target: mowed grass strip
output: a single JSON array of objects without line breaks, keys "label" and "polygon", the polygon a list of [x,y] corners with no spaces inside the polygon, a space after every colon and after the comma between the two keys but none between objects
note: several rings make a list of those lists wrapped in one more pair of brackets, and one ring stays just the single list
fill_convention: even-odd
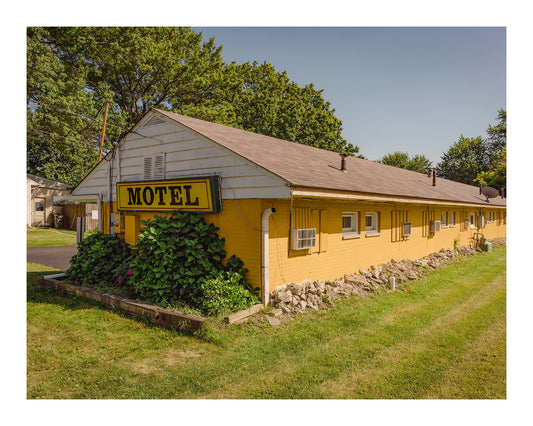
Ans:
[{"label": "mowed grass strip", "polygon": [[379,294],[367,300],[346,298],[328,310],[297,315],[293,321],[278,327],[253,324],[227,326],[214,322],[199,336],[183,335],[176,331],[152,326],[103,309],[85,300],[49,293],[37,288],[32,283],[44,267],[33,265],[29,277],[28,298],[28,398],[405,398],[505,398],[505,247],[492,252],[462,259],[417,281],[409,282],[404,290]]},{"label": "mowed grass strip", "polygon": [[[27,230],[27,247],[48,246],[55,246],[76,245],[76,236],[77,232],[75,230],[57,229],[46,228],[44,229],[35,229]],[[92,230],[84,232],[84,238],[96,232]]]},{"label": "mowed grass strip", "polygon": [[64,230],[61,231],[49,229],[39,229],[35,230],[27,230],[27,247],[46,246],[53,246],[76,245],[76,231]]}]

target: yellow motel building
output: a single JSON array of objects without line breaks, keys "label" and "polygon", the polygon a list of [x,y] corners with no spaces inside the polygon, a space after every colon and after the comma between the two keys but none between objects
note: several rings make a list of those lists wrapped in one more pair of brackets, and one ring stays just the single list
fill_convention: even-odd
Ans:
[{"label": "yellow motel building", "polygon": [[489,199],[477,186],[467,185],[366,160],[245,131],[153,108],[145,115],[72,192],[75,198],[97,201],[99,208],[99,229],[107,233],[115,233],[132,245],[136,240],[143,220],[178,209],[197,212],[220,228],[219,235],[225,238],[225,251],[241,258],[248,270],[247,279],[254,287],[261,287],[263,301],[268,303],[268,292],[285,283],[297,283],[306,279],[319,280],[333,279],[395,259],[415,259],[444,248],[467,245],[481,236],[488,239],[506,236],[506,199],[494,193]]}]

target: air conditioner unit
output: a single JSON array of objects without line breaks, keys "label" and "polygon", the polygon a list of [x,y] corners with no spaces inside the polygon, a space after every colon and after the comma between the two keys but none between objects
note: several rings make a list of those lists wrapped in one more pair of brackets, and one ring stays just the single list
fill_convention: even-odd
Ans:
[{"label": "air conditioner unit", "polygon": [[291,239],[291,250],[301,250],[308,249],[316,247],[316,228],[307,228],[305,229],[293,229]]},{"label": "air conditioner unit", "polygon": [[441,221],[436,220],[432,220],[431,222],[430,220],[430,233],[435,233],[440,232],[441,226]]},{"label": "air conditioner unit", "polygon": [[402,235],[403,237],[410,236],[411,234],[411,222],[403,222],[402,227]]}]

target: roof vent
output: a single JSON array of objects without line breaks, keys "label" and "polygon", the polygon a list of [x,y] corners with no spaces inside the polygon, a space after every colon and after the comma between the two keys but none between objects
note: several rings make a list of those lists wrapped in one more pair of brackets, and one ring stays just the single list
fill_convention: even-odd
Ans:
[{"label": "roof vent", "polygon": [[339,154],[341,157],[341,171],[347,173],[346,166],[346,157],[350,156],[348,155],[350,154]]},{"label": "roof vent", "polygon": [[432,178],[432,186],[436,186],[436,168],[433,167],[428,169],[428,175],[427,173],[428,178]]},{"label": "roof vent", "polygon": [[155,115],[143,125],[143,129],[145,127],[153,126],[154,125],[166,123],[166,121]]}]

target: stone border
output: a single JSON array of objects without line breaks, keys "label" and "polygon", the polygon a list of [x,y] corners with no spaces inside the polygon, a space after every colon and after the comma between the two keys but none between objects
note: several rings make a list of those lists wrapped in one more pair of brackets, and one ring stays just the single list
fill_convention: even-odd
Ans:
[{"label": "stone border", "polygon": [[[348,274],[341,278],[333,280],[305,280],[300,283],[286,283],[271,292],[272,315],[277,316],[289,315],[297,313],[302,313],[309,308],[314,310],[325,309],[334,304],[335,300],[348,296],[367,297],[379,290],[402,289],[404,283],[410,280],[417,280],[427,271],[436,269],[449,263],[457,256],[470,256],[482,251],[480,248],[474,249],[469,246],[463,246],[456,250],[442,249],[437,253],[432,253],[422,258],[411,260],[401,259],[397,261],[392,259],[390,263],[370,266],[369,270],[359,269],[358,273]],[[488,240],[496,247],[507,244],[505,237]]]},{"label": "stone border", "polygon": [[152,322],[163,326],[174,327],[184,330],[197,330],[201,328],[206,320],[206,318],[200,316],[182,313],[174,310],[166,309],[117,296],[97,291],[93,289],[74,285],[61,281],[60,278],[65,278],[68,274],[56,274],[54,275],[44,276],[39,279],[39,285],[44,288],[47,287],[59,291],[84,297],[101,303],[107,307],[124,311],[133,316],[147,317]]}]

